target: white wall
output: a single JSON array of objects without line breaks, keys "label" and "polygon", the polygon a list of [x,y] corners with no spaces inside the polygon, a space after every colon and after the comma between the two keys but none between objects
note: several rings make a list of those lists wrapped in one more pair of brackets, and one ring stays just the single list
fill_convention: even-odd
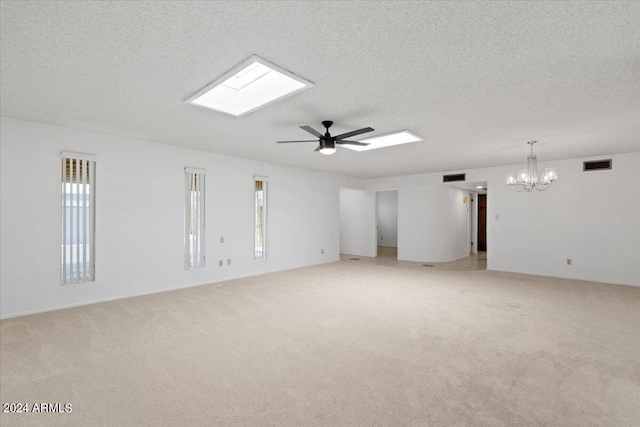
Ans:
[{"label": "white wall", "polygon": [[[376,256],[375,209],[375,189],[399,188],[399,258],[432,261],[455,259],[465,244],[457,220],[463,206],[458,190],[441,184],[441,173],[385,178],[366,182],[346,177],[175,147],[2,117],[0,129],[0,238],[0,317],[4,317],[165,290],[339,260],[339,251],[364,256]],[[636,197],[640,180],[640,152],[599,157],[613,159],[613,171],[582,172],[582,159],[540,163],[542,167],[556,167],[560,176],[552,188],[545,192],[515,193],[504,184],[505,173],[517,170],[521,165],[450,172],[467,172],[467,181],[488,181],[488,269],[640,286],[640,198]],[[60,220],[60,150],[97,154],[96,282],[59,286]],[[185,272],[183,265],[183,166],[207,168],[207,268]],[[253,232],[252,175],[269,176],[268,260],[254,262],[252,254]],[[217,260],[231,258],[232,266],[217,267]],[[443,230],[444,235],[427,234],[434,226]],[[436,254],[424,242],[442,245]],[[574,265],[566,266],[566,258],[571,258]],[[219,244],[219,236],[225,236],[225,244]]]},{"label": "white wall", "polygon": [[397,190],[391,190],[387,191],[378,191],[376,201],[377,231],[377,245],[387,247],[397,247],[398,243],[398,194]]},{"label": "white wall", "polygon": [[[175,288],[339,260],[339,223],[326,219],[339,217],[339,187],[355,181],[340,176],[210,153],[7,118],[1,118],[0,156],[1,160],[1,238],[0,316],[6,317]],[[93,154],[97,155],[96,204],[96,282],[61,286],[59,282],[61,233],[60,184],[60,150]],[[184,166],[207,169],[206,252],[206,268],[186,271],[183,264]],[[269,177],[267,260],[253,261],[253,174]],[[231,266],[218,267],[218,259],[232,259]],[[225,244],[218,243],[221,236],[225,236]]]},{"label": "white wall", "polygon": [[399,194],[399,236],[398,259],[407,261],[424,262],[444,262],[454,260],[468,255],[469,239],[469,232],[468,203],[463,203],[463,197],[467,196],[469,192],[448,186],[408,186],[400,187]]},{"label": "white wall", "polygon": [[[559,178],[552,188],[543,192],[515,193],[504,184],[504,177],[512,168],[495,168],[488,172],[490,176],[487,214],[490,269],[640,286],[640,200],[637,195],[640,178],[640,153],[600,156],[594,159],[613,158],[613,170],[582,172],[583,159],[567,160],[543,164],[543,167],[554,167],[558,169]],[[572,258],[572,265],[566,265],[566,258]]]},{"label": "white wall", "polygon": [[340,201],[339,212],[340,224],[340,252],[346,254],[374,257],[377,255],[376,236],[375,228],[376,220],[375,212],[376,208],[375,196],[375,192],[353,188],[340,188]]},{"label": "white wall", "polygon": [[[399,187],[400,231],[399,257],[405,243],[412,252],[424,236],[416,234],[413,243],[406,241],[412,237],[412,233],[402,231],[405,205],[426,208],[425,187],[447,187],[441,183],[443,173],[466,172],[467,181],[488,181],[487,214],[488,269],[495,270],[640,286],[640,199],[636,196],[640,184],[640,152],[539,163],[539,168],[556,167],[560,178],[551,188],[544,192],[516,193],[505,185],[505,175],[523,167],[519,165],[384,178],[369,181],[369,189]],[[583,160],[613,159],[613,170],[582,172]],[[572,258],[572,265],[566,265],[566,258]]]}]

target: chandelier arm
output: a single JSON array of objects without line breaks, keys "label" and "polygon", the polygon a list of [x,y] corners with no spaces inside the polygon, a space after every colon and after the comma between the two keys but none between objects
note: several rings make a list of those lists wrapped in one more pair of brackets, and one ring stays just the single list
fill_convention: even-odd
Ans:
[{"label": "chandelier arm", "polygon": [[535,187],[537,191],[543,191],[547,189],[551,186],[551,182],[548,182],[544,183],[537,183]]}]

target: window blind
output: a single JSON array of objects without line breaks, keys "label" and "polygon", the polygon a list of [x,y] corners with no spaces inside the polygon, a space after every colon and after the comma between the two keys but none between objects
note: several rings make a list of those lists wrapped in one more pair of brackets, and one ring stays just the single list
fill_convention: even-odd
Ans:
[{"label": "window blind", "polygon": [[62,218],[61,273],[61,283],[64,284],[95,281],[95,183],[96,167],[95,156],[64,152],[61,154],[62,160],[61,174]]},{"label": "window blind", "polygon": [[254,250],[254,259],[266,259],[266,230],[267,208],[267,179],[263,177],[254,177]]},{"label": "window blind", "polygon": [[191,269],[205,266],[205,171],[201,169],[185,168],[185,269]]}]

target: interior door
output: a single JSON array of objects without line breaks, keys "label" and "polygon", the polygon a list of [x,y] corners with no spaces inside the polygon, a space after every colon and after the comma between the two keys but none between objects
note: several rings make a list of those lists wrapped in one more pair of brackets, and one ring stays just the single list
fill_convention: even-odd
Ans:
[{"label": "interior door", "polygon": [[478,251],[487,251],[486,232],[486,211],[487,195],[478,195],[478,240],[477,238],[478,246]]}]

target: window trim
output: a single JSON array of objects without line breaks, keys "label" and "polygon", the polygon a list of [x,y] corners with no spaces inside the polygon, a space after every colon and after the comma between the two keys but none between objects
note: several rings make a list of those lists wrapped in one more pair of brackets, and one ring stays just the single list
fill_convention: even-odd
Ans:
[{"label": "window trim", "polygon": [[[267,176],[253,175],[253,182],[252,201],[254,208],[253,216],[254,218],[253,224],[254,232],[253,256],[254,260],[267,260],[268,254],[267,248],[268,224],[268,214],[269,186],[268,184],[269,180]],[[256,218],[257,214],[256,209],[256,194],[255,183],[260,180],[263,184],[263,202],[262,217],[263,231],[262,239],[263,243],[262,248],[262,256],[260,257],[256,256],[255,244],[256,236]]]},{"label": "window trim", "polygon": [[[96,224],[96,180],[97,156],[89,154],[64,151],[60,151],[61,161],[61,222],[60,285],[64,286],[83,283],[96,282],[96,253],[95,246]],[[90,189],[88,203],[89,203],[88,216],[86,212],[82,214],[83,220],[83,227],[82,236],[89,239],[89,261],[86,260],[86,243],[84,246],[82,259],[84,264],[83,273],[85,277],[74,281],[71,274],[71,280],[67,280],[66,254],[67,252],[66,243],[67,231],[66,227],[67,215],[67,195],[74,192],[68,193],[65,190],[67,175],[67,163],[69,160],[87,162],[86,166],[88,169],[86,177],[83,172],[82,180],[88,179],[88,184]],[[80,233],[79,207],[78,206],[76,231],[78,238]],[[83,189],[83,195],[86,203],[86,189]],[[73,182],[73,168],[71,172],[70,182]],[[87,233],[86,224],[87,220],[89,225],[88,236]],[[76,256],[79,260],[79,249],[77,248]],[[76,178],[79,178],[76,171]],[[74,234],[70,232],[71,237]]]},{"label": "window trim", "polygon": [[[184,266],[187,271],[206,267],[206,248],[205,244],[206,230],[206,169],[201,169],[189,167],[184,167],[184,186],[185,184],[184,202]],[[193,208],[191,197],[191,182],[194,174],[201,175],[201,181],[197,182],[200,186],[199,191],[199,199],[197,206],[196,220],[198,223],[198,236],[199,250],[196,255],[198,259],[191,263],[191,242],[190,237],[192,208]]]}]

